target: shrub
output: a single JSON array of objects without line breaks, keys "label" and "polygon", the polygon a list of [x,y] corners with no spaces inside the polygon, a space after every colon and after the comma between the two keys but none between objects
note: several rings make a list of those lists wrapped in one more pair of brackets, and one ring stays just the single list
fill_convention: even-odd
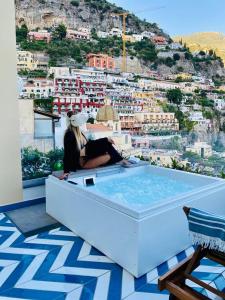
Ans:
[{"label": "shrub", "polygon": [[180,59],[180,55],[177,53],[176,52],[173,56],[173,58],[175,61],[179,61]]},{"label": "shrub", "polygon": [[79,5],[79,1],[74,0],[70,2],[72,6],[78,7]]}]

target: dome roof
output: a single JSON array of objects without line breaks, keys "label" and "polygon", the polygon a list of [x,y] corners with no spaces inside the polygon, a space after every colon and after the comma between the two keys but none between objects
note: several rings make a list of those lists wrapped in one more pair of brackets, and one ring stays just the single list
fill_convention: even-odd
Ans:
[{"label": "dome roof", "polygon": [[99,109],[97,114],[96,119],[98,122],[115,121],[119,121],[119,117],[115,109],[110,105],[105,105]]}]

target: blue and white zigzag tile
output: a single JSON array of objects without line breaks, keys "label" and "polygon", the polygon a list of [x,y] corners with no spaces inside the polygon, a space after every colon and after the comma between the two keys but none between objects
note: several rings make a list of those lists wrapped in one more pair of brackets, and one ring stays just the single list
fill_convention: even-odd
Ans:
[{"label": "blue and white zigzag tile", "polygon": [[[158,277],[162,275],[193,252],[192,247],[182,252],[176,256],[140,278],[136,279],[130,274],[65,227],[58,228],[26,239],[10,221],[6,218],[4,214],[0,214],[0,299],[43,299],[94,300],[119,300],[123,299],[130,300],[168,300],[168,293],[165,291],[160,293],[157,287]],[[220,266],[213,264],[207,260],[203,260],[202,266],[200,266],[195,275],[204,280],[213,284],[213,280],[218,279],[220,275],[224,270]],[[210,273],[214,275],[207,275]]]}]

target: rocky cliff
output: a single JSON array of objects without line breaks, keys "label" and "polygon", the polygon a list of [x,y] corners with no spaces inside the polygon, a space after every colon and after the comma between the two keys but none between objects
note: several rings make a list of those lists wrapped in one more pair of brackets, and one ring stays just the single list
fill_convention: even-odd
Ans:
[{"label": "rocky cliff", "polygon": [[[50,27],[56,24],[63,23],[68,27],[75,28],[84,27],[95,28],[96,30],[107,31],[114,27],[122,28],[122,18],[114,15],[116,13],[120,13],[124,11],[122,8],[103,0],[25,0],[16,0],[16,23],[18,27],[25,22],[30,30],[31,29]],[[142,21],[132,14],[127,16],[127,29],[133,32],[138,33],[145,30],[149,30],[157,34],[161,34],[167,36],[157,25]]]},{"label": "rocky cliff", "polygon": [[[114,15],[118,13],[124,12],[124,9],[108,2],[105,0],[23,0],[15,0],[16,6],[16,25],[20,27],[22,24],[26,24],[30,30],[39,28],[42,29],[49,28],[61,23],[65,24],[67,28],[77,28],[82,27],[109,32],[113,27],[122,28],[122,18]],[[135,55],[130,56],[128,51],[128,71],[144,72],[155,64],[157,70],[162,74],[171,74],[178,73],[180,68],[183,72],[192,73],[199,72],[209,77],[213,77],[217,75],[221,76],[225,75],[223,66],[219,60],[213,60],[209,62],[201,62],[196,64],[191,60],[186,59],[181,56],[185,53],[180,53],[181,59],[174,64],[168,66],[164,63],[157,61],[157,55],[154,59],[142,60],[140,53],[145,52],[141,55],[147,57],[149,50],[148,45],[143,49],[135,50]],[[172,39],[161,29],[154,23],[143,21],[133,14],[129,14],[126,21],[127,30],[133,33],[140,33],[146,30],[156,34],[165,36],[169,42]],[[121,58],[119,57],[122,53],[121,48],[116,60],[117,67],[121,65]],[[111,48],[117,48],[116,44]],[[85,52],[84,57],[87,56]]]}]

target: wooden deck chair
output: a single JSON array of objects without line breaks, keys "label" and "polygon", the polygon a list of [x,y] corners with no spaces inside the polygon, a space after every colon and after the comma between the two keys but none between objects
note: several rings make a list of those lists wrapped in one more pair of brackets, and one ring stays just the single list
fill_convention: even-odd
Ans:
[{"label": "wooden deck chair", "polygon": [[[159,277],[158,284],[159,290],[162,291],[166,289],[170,292],[170,300],[180,299],[181,300],[211,300],[209,298],[190,287],[186,284],[186,280],[188,280],[211,292],[220,299],[225,299],[225,293],[222,291],[220,291],[211,286],[195,277],[191,274],[200,264],[201,258],[207,258],[215,262],[225,266],[225,253],[217,250],[213,250],[208,247],[206,249],[204,246],[198,245],[194,253],[189,257],[176,266],[175,268],[160,278]],[[190,212],[190,208],[184,207],[184,211],[187,217]]]}]

